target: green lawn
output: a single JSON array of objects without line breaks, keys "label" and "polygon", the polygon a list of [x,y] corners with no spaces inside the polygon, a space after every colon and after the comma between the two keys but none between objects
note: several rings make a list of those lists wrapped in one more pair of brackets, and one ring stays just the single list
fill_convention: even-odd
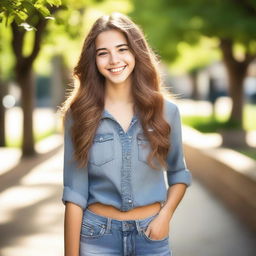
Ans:
[{"label": "green lawn", "polygon": [[[218,132],[220,128],[221,129],[230,129],[235,127],[239,127],[236,124],[232,123],[227,123],[228,116],[225,116],[219,113],[214,117],[210,116],[202,116],[198,115],[190,116],[182,116],[182,120],[183,124],[190,126],[204,133],[209,133]],[[247,131],[249,131],[256,130],[256,105],[248,104],[246,104],[244,108],[243,119],[243,128]],[[256,150],[254,149],[238,149],[237,151],[250,157],[256,160]]]},{"label": "green lawn", "polygon": [[[35,143],[38,142],[43,139],[57,132],[56,131],[55,129],[51,129],[51,130],[46,131],[42,133],[37,133],[37,132],[34,134],[35,138]],[[14,138],[16,139],[9,137],[11,136],[7,136],[7,140],[6,138],[7,143],[7,147],[21,147],[21,138]]]},{"label": "green lawn", "polygon": [[237,151],[249,157],[254,159],[255,161],[256,159],[256,150],[255,149],[241,150],[238,149]]},{"label": "green lawn", "polygon": [[[186,125],[190,126],[202,132],[207,133],[214,132],[218,132],[219,129],[227,129],[234,128],[238,127],[238,125],[234,123],[227,123],[228,116],[224,115],[220,113],[217,113],[215,117],[210,116],[193,115],[195,116],[182,116],[182,122]],[[245,130],[250,131],[252,130],[256,130],[256,105],[248,104],[246,104],[244,108],[243,119],[243,126]]]}]

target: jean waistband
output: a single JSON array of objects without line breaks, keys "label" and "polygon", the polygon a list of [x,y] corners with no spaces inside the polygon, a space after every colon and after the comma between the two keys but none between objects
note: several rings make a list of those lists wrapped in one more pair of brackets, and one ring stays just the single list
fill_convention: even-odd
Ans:
[{"label": "jean waistband", "polygon": [[100,225],[105,225],[107,229],[112,229],[110,228],[118,229],[124,231],[130,231],[136,228],[138,232],[141,232],[147,225],[152,219],[158,215],[158,213],[154,215],[148,217],[144,219],[130,220],[118,220],[102,216],[97,214],[93,212],[88,209],[87,208],[84,212],[84,216],[83,217],[84,221],[88,221],[99,224]]}]

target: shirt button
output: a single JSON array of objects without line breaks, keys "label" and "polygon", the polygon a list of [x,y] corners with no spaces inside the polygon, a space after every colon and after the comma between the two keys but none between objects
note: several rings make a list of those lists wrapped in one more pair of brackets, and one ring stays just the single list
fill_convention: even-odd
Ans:
[{"label": "shirt button", "polygon": [[130,156],[126,156],[126,159],[130,159]]},{"label": "shirt button", "polygon": [[133,136],[128,136],[129,139],[133,138],[131,137]]},{"label": "shirt button", "polygon": [[132,200],[130,199],[129,198],[128,203],[132,203]]},{"label": "shirt button", "polygon": [[121,134],[123,134],[123,131],[118,132]]},{"label": "shirt button", "polygon": [[100,137],[100,141],[104,140],[102,139],[104,138]]}]

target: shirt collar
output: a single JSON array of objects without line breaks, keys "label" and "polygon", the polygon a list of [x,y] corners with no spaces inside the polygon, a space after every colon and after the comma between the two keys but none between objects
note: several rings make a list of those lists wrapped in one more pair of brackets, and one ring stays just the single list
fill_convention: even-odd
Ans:
[{"label": "shirt collar", "polygon": [[[116,121],[114,117],[105,109],[104,109],[102,113],[101,119],[105,119],[108,118]],[[132,122],[135,122],[135,119],[137,121],[138,120],[138,116],[137,113],[135,113],[132,119]]]}]

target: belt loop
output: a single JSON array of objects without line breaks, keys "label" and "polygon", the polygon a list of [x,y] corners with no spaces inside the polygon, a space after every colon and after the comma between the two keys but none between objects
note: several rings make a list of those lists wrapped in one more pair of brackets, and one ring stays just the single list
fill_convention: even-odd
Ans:
[{"label": "belt loop", "polygon": [[139,235],[141,235],[143,230],[140,225],[139,220],[135,220],[136,228],[138,232]]},{"label": "belt loop", "polygon": [[111,229],[111,218],[107,218],[107,224],[106,233],[110,233]]}]

